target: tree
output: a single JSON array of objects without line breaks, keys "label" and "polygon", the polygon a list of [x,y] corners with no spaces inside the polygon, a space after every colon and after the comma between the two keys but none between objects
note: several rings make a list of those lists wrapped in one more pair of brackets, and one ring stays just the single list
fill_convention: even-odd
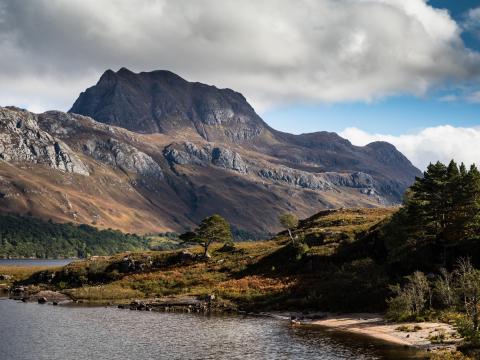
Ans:
[{"label": "tree", "polygon": [[454,288],[453,274],[448,272],[445,268],[440,269],[440,274],[437,278],[434,283],[436,296],[438,297],[440,303],[447,308],[453,306],[455,301]]},{"label": "tree", "polygon": [[[408,264],[408,259],[402,258],[403,254],[422,256],[424,261],[425,267],[436,268],[440,265],[446,268],[451,267],[455,259],[455,250],[461,245],[462,249],[466,248],[467,241],[471,242],[479,238],[480,228],[480,173],[474,165],[467,171],[465,164],[457,165],[453,160],[446,166],[439,162],[429,165],[422,178],[418,178],[405,196],[405,205],[392,219],[387,245],[393,248],[391,253],[398,257],[395,261],[400,261],[404,264]],[[408,270],[414,270],[410,266]]]},{"label": "tree", "polygon": [[292,234],[292,230],[298,226],[299,221],[297,217],[294,214],[290,213],[285,213],[280,216],[279,219],[280,224],[287,229],[289,236],[293,243],[294,239]]},{"label": "tree", "polygon": [[455,272],[457,279],[458,290],[463,302],[464,309],[471,322],[474,331],[479,331],[479,320],[480,316],[479,312],[480,300],[480,270],[474,268],[468,259],[459,259]]},{"label": "tree", "polygon": [[428,302],[431,307],[431,288],[428,280],[424,273],[417,271],[411,275],[406,277],[407,282],[402,288],[398,284],[389,288],[396,296],[387,300],[389,308],[388,311],[388,317],[398,320],[400,320],[413,315],[417,316],[422,314],[428,301]]},{"label": "tree", "polygon": [[221,216],[216,214],[202,220],[199,226],[192,232],[190,231],[183,234],[180,237],[183,241],[199,243],[204,249],[204,257],[209,257],[208,250],[211,244],[215,242],[233,243],[233,239],[230,224]]}]

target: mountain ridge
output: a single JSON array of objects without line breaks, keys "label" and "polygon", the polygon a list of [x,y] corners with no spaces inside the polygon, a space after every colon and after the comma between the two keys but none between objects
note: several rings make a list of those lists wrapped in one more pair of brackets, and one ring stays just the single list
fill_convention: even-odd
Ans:
[{"label": "mountain ridge", "polygon": [[[135,74],[123,68],[120,75],[122,85],[117,87],[119,72],[107,71],[102,77],[100,89],[94,86],[80,95],[72,109],[77,109],[79,104],[106,116],[103,121],[81,114],[50,111],[38,115],[16,108],[0,108],[0,212],[29,215],[62,222],[75,222],[139,233],[187,230],[204,217],[217,213],[228,219],[237,230],[259,235],[278,231],[277,218],[282,212],[293,212],[304,218],[323,209],[364,206],[371,207],[399,204],[405,190],[420,173],[392,144],[378,142],[362,147],[355,146],[335,133],[321,132],[297,135],[280,132],[269,127],[255,112],[242,95],[231,90],[225,95],[218,95],[219,89],[205,85],[207,91],[202,93],[203,83],[189,83],[168,73],[174,84],[172,92],[163,96],[171,84],[158,82],[165,72],[155,72],[152,82],[145,80],[151,73]],[[168,116],[151,117],[152,112],[144,112],[145,108],[169,109]],[[146,83],[158,86],[162,95],[145,92]],[[142,102],[143,97],[151,100]],[[122,112],[124,104],[128,109]]]}]

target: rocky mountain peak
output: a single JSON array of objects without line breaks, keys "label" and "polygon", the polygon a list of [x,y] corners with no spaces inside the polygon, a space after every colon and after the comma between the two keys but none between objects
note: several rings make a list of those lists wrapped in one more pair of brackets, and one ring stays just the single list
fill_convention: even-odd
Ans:
[{"label": "rocky mountain peak", "polygon": [[108,70],[103,74],[97,84],[81,93],[69,112],[89,116],[101,122],[123,127],[133,131],[145,133],[163,133],[168,134],[188,130],[192,130],[208,141],[226,141],[241,142],[251,140],[261,135],[268,127],[241,94],[230,89],[219,89],[214,86],[207,85],[195,82],[189,82],[172,72],[163,70],[135,73],[125,68],[115,72]]}]

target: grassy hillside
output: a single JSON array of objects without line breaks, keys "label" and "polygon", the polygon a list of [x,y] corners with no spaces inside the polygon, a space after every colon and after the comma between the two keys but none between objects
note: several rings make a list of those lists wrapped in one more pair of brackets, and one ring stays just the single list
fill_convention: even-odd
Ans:
[{"label": "grassy hillside", "polygon": [[93,227],[86,225],[60,224],[44,221],[30,217],[4,215],[0,217],[0,258],[63,258],[74,257],[83,258],[92,255],[111,255],[119,252],[141,250],[146,249],[148,245],[148,239],[135,235],[125,234],[119,231],[111,230],[99,230]]},{"label": "grassy hillside", "polygon": [[[221,244],[214,245],[211,250],[212,257],[208,262],[194,256],[202,252],[200,248],[190,248],[187,253],[180,251],[151,251],[132,254],[121,254],[111,257],[73,263],[57,273],[52,282],[45,285],[65,290],[75,298],[93,301],[125,300],[135,298],[150,298],[171,295],[197,295],[214,294],[232,306],[248,309],[316,308],[338,310],[349,308],[361,310],[384,307],[384,292],[386,288],[386,277],[382,275],[375,277],[375,273],[381,273],[381,269],[370,259],[364,258],[346,262],[338,258],[367,231],[366,230],[390,216],[396,210],[390,209],[351,209],[349,210],[325,211],[301,222],[295,233],[305,237],[307,245],[298,246],[290,244],[282,233],[274,240],[238,243],[234,251],[224,252]],[[36,274],[29,282],[39,283],[52,277]],[[348,288],[348,293],[356,297],[355,304],[347,302],[349,297],[342,293],[341,288]]]}]

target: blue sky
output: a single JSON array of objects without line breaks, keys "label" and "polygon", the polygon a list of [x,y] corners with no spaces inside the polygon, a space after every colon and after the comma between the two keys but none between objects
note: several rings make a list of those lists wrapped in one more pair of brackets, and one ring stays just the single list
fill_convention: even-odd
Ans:
[{"label": "blue sky", "polygon": [[328,131],[339,132],[349,127],[357,127],[369,132],[397,135],[414,132],[427,127],[448,124],[459,127],[474,127],[480,125],[480,103],[471,103],[463,100],[453,101],[442,101],[437,98],[420,98],[412,96],[395,96],[390,98],[377,101],[373,103],[357,102],[330,104],[306,105],[295,105],[271,109],[262,113],[262,117],[273,127],[280,130],[297,134],[301,133],[319,131]]}]

